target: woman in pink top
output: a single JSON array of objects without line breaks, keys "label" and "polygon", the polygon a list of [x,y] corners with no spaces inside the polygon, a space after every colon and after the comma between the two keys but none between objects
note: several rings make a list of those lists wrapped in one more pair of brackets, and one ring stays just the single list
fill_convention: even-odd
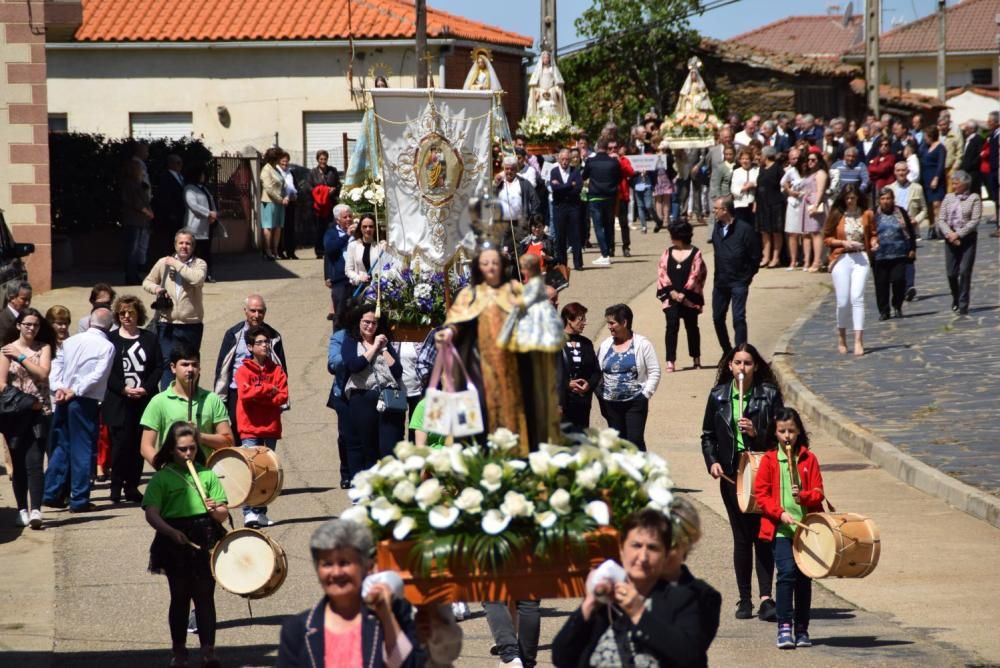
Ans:
[{"label": "woman in pink top", "polygon": [[411,605],[404,600],[394,598],[390,587],[381,583],[372,585],[366,597],[362,597],[362,581],[371,569],[371,557],[374,553],[374,541],[368,528],[353,522],[335,519],[325,522],[314,533],[309,544],[319,581],[325,597],[313,608],[288,619],[282,627],[277,667],[282,668],[304,667],[317,668],[418,668],[426,663],[426,655],[418,644]]}]

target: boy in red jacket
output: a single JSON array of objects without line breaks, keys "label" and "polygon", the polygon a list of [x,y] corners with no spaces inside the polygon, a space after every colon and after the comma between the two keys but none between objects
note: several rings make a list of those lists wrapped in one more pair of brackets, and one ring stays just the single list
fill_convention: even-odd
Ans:
[{"label": "boy in red jacket", "polygon": [[[764,454],[754,481],[754,495],[762,510],[759,538],[763,540],[773,540],[773,552],[777,571],[776,586],[777,620],[778,624],[777,647],[784,650],[811,646],[808,631],[811,603],[811,579],[797,568],[792,549],[792,541],[797,523],[809,512],[822,512],[823,484],[818,461],[808,448],[809,439],[797,410],[785,407],[775,413],[771,428],[770,441],[775,447]],[[787,459],[791,453],[792,467]],[[792,626],[794,617],[794,637]]]},{"label": "boy in red jacket", "polygon": [[[241,445],[245,447],[265,446],[274,450],[281,435],[281,417],[282,407],[288,400],[287,374],[281,365],[275,363],[270,354],[270,340],[268,330],[259,325],[247,329],[245,340],[251,354],[236,371],[235,380],[238,389],[237,418],[238,432],[241,437]],[[267,507],[243,507],[244,526],[251,528],[267,527],[275,523],[267,517]]]}]

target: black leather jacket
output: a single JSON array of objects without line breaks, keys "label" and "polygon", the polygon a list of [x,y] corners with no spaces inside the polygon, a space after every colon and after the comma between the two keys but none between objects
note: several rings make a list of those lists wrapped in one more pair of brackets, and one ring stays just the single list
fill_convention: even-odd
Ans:
[{"label": "black leather jacket", "polygon": [[[709,470],[714,463],[719,463],[727,476],[734,477],[738,463],[735,442],[735,434],[732,419],[731,388],[730,382],[713,387],[709,395],[704,416],[701,443],[704,459]],[[773,417],[778,410],[784,406],[780,391],[774,384],[766,383],[754,383],[750,400],[744,405],[744,416],[751,420],[756,430],[756,436],[752,439],[744,433],[744,443],[749,450],[760,451],[768,450],[767,437]]]}]

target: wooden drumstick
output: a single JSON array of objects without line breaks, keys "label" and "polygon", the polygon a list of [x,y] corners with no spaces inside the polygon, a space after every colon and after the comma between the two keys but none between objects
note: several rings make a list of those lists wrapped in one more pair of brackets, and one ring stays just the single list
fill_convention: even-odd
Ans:
[{"label": "wooden drumstick", "polygon": [[193,414],[193,395],[194,381],[193,374],[189,373],[188,377],[187,392],[188,396],[187,399],[187,421],[193,424],[192,420]]},{"label": "wooden drumstick", "polygon": [[202,483],[198,475],[193,460],[186,460],[187,466],[192,476],[195,485],[205,505],[206,511],[211,511],[207,503],[209,499]]},{"label": "wooden drumstick", "polygon": [[799,521],[793,519],[793,524],[802,529],[810,532],[815,534],[819,532]]},{"label": "wooden drumstick", "polygon": [[720,473],[720,477],[727,481],[735,486],[738,483],[723,473]]}]

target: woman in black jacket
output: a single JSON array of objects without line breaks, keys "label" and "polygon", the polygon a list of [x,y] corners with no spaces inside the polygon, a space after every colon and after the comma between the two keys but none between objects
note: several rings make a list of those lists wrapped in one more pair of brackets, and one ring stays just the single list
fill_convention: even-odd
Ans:
[{"label": "woman in black jacket", "polygon": [[[703,423],[701,445],[707,468],[712,477],[720,480],[721,493],[728,515],[734,539],[733,557],[739,596],[735,617],[742,619],[753,617],[751,575],[755,561],[761,604],[757,615],[770,621],[776,617],[775,605],[771,597],[774,567],[771,543],[758,539],[760,515],[740,511],[734,483],[742,451],[765,451],[768,445],[766,441],[774,414],[784,405],[769,365],[752,345],[745,343],[736,346],[720,360],[716,384],[709,393]],[[743,413],[738,415],[741,374],[743,393]]]},{"label": "woman in black jacket", "polygon": [[[623,582],[600,581],[589,587],[581,607],[571,615],[552,643],[552,661],[557,668],[580,668],[647,665],[696,667],[708,665],[707,652],[718,628],[721,595],[705,582],[696,579],[680,564],[688,546],[672,546],[672,521],[660,511],[647,509],[625,517],[620,528],[621,561],[627,576]],[[667,567],[672,562],[676,566],[670,574]],[[603,603],[597,599],[605,597],[609,602]]]},{"label": "woman in black jacket", "polygon": [[156,333],[142,328],[147,319],[146,307],[138,297],[124,294],[115,301],[112,310],[118,329],[107,334],[115,349],[105,398],[101,407],[103,422],[108,425],[111,448],[111,469],[110,501],[119,503],[123,492],[126,500],[135,503],[142,502],[142,495],[138,490],[143,463],[140,453],[141,428],[140,420],[146,407],[157,392],[158,382],[164,371],[160,347]]},{"label": "woman in black jacket", "polygon": [[562,410],[562,422],[570,424],[575,431],[582,431],[589,428],[594,390],[602,375],[592,341],[582,334],[586,325],[587,308],[575,301],[563,307],[561,317],[565,327],[566,341],[563,348],[561,361],[564,372],[560,395]]}]

